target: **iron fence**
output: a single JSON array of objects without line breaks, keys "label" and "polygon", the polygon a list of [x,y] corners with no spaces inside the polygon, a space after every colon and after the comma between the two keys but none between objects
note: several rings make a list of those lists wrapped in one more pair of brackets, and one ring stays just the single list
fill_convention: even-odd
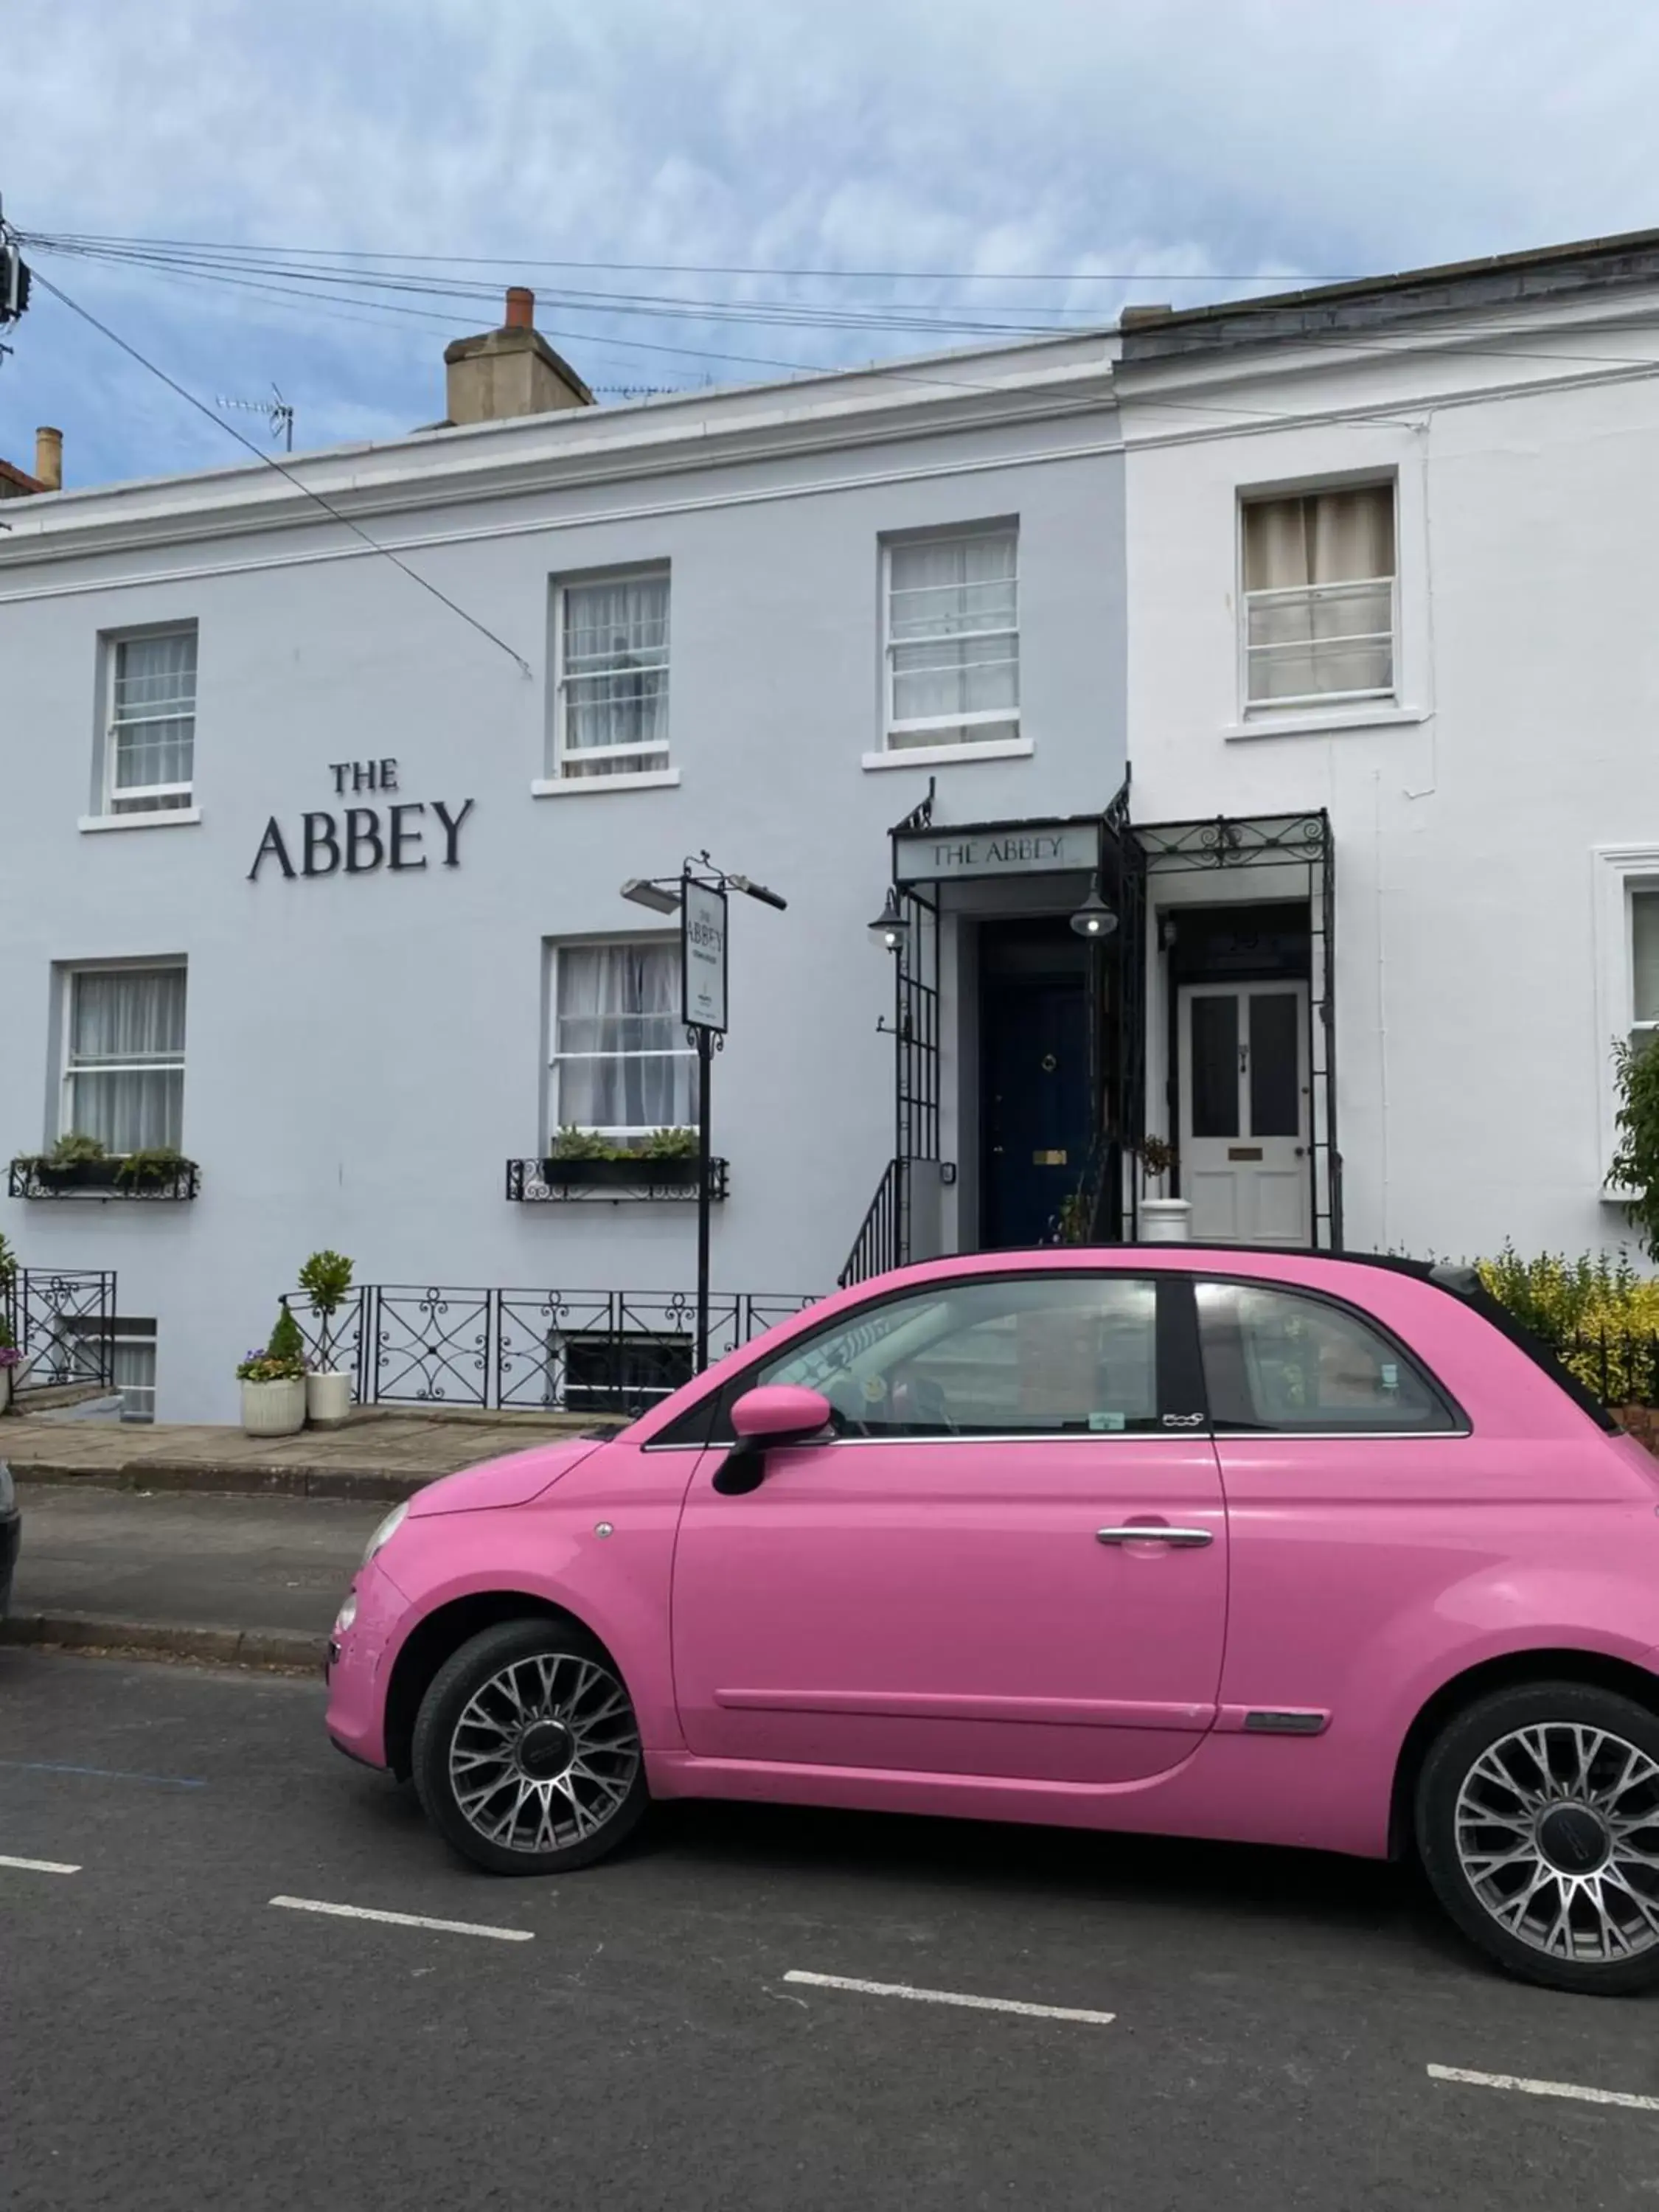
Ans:
[{"label": "iron fence", "polygon": [[1551,1340],[1551,1347],[1566,1369],[1608,1407],[1659,1407],[1659,1335],[1650,1332],[1582,1328],[1559,1334]]},{"label": "iron fence", "polygon": [[111,1270],[17,1270],[0,1285],[0,1305],[22,1360],[15,1371],[18,1396],[37,1390],[87,1384],[112,1389],[114,1382],[113,1326],[116,1312],[116,1273]]},{"label": "iron fence", "polygon": [[[690,1293],[375,1285],[362,1286],[326,1321],[299,1291],[287,1297],[312,1363],[349,1371],[359,1404],[612,1413],[632,1417],[691,1378],[696,1370],[696,1299]],[[815,1302],[800,1294],[715,1293],[710,1301],[708,1358],[714,1362]]]}]

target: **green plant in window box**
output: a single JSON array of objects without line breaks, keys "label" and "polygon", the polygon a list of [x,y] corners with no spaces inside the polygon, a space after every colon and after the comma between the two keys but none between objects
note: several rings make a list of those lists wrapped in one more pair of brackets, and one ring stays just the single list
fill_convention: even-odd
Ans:
[{"label": "green plant in window box", "polygon": [[43,1153],[19,1155],[12,1163],[13,1168],[25,1170],[34,1182],[48,1188],[111,1187],[117,1164],[100,1139],[73,1130],[59,1137],[50,1151]]},{"label": "green plant in window box", "polygon": [[697,1133],[687,1127],[663,1127],[635,1139],[619,1141],[592,1131],[566,1125],[558,1131],[543,1163],[544,1180],[552,1186],[625,1187],[632,1183],[681,1187],[695,1179]]},{"label": "green plant in window box", "polygon": [[197,1165],[175,1146],[165,1146],[140,1150],[119,1158],[115,1167],[114,1180],[118,1186],[125,1184],[136,1188],[149,1188],[178,1182],[194,1170]]}]

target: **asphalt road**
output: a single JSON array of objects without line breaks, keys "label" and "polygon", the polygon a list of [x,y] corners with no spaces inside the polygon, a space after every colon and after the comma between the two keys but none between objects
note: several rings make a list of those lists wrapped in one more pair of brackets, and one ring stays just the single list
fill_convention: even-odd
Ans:
[{"label": "asphalt road", "polygon": [[[11,2212],[563,2212],[1023,2208],[1122,2212],[1651,2207],[1659,2197],[1659,2000],[1574,2001],[1498,1979],[1446,1931],[1410,1879],[1384,1869],[1309,1856],[952,1824],[713,1806],[666,1808],[620,1861],[557,1882],[495,1881],[449,1858],[404,1791],[341,1760],[324,1742],[319,1684],[0,1650],[0,2190]],[[1109,2024],[912,2000],[789,1980],[797,1972],[1112,2015]],[[1434,2065],[1654,2099],[1645,2110],[1435,2079]],[[525,1941],[291,1909],[276,1897],[465,1923]]]}]

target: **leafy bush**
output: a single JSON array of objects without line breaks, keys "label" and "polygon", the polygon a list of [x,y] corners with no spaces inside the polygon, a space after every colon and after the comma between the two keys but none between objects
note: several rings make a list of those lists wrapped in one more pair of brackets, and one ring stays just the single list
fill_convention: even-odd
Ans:
[{"label": "leafy bush", "polygon": [[122,1158],[116,1170],[116,1182],[141,1185],[173,1182],[195,1165],[174,1146],[166,1146],[140,1150]]},{"label": "leafy bush", "polygon": [[303,1340],[297,1322],[284,1301],[265,1348],[252,1347],[235,1370],[239,1380],[255,1382],[303,1380],[306,1374]]},{"label": "leafy bush", "polygon": [[349,1259],[327,1248],[312,1255],[299,1271],[298,1285],[306,1295],[320,1323],[319,1371],[332,1371],[335,1350],[331,1325],[334,1316],[350,1291],[354,1263]]},{"label": "leafy bush", "polygon": [[1568,1370],[1611,1406],[1650,1401],[1659,1395],[1659,1280],[1638,1276],[1626,1255],[1543,1255],[1526,1260],[1509,1244],[1495,1257],[1477,1263],[1486,1289],[1522,1324],[1556,1352]]},{"label": "leafy bush", "polygon": [[1638,1049],[1621,1040],[1614,1044],[1615,1079],[1620,1102],[1615,1116],[1620,1139],[1606,1187],[1622,1194],[1632,1225],[1638,1230],[1648,1255],[1659,1261],[1659,1054],[1649,1042]]},{"label": "leafy bush", "polygon": [[639,1139],[622,1142],[570,1124],[561,1127],[550,1144],[546,1158],[556,1161],[592,1160],[625,1162],[638,1158],[655,1159],[690,1158],[697,1152],[697,1132],[687,1127],[660,1128]]},{"label": "leafy bush", "polygon": [[297,1322],[284,1300],[267,1345],[267,1356],[272,1359],[292,1359],[299,1362],[302,1372],[304,1347],[303,1338]]}]

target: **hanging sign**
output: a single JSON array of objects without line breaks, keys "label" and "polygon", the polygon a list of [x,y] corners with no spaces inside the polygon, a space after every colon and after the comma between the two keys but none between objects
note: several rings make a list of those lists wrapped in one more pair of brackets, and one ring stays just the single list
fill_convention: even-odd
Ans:
[{"label": "hanging sign", "polygon": [[724,1034],[727,1027],[726,943],[727,939],[727,897],[724,890],[685,878],[682,909],[682,1006],[685,1025]]},{"label": "hanging sign", "polygon": [[1038,822],[977,828],[932,827],[921,832],[902,832],[894,838],[894,880],[900,884],[941,880],[1066,872],[1093,873],[1100,866],[1101,825],[1097,817],[1079,822]]}]

